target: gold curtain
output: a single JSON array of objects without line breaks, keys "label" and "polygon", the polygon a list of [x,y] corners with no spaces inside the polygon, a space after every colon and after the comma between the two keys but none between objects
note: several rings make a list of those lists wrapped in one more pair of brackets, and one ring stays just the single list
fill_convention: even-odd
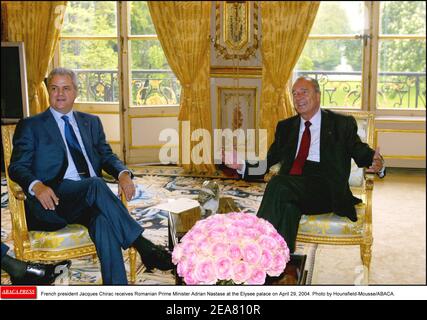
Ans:
[{"label": "gold curtain", "polygon": [[23,41],[25,46],[27,73],[29,101],[31,115],[39,113],[45,110],[49,105],[47,89],[43,81],[54,53],[62,25],[66,6],[66,1],[42,1],[38,2],[16,1],[6,1],[7,15],[7,37],[9,41]]},{"label": "gold curtain", "polygon": [[[199,129],[205,129],[212,135],[210,100],[210,84],[209,80],[210,64],[210,42],[209,44],[211,2],[199,1],[179,1],[175,2],[163,1],[147,1],[148,5],[158,38],[162,46],[169,64],[171,68],[179,80],[182,87],[179,116],[180,125],[185,121],[190,121],[190,132]],[[203,162],[198,164],[194,163],[193,159],[189,159],[189,147],[193,148],[198,142],[189,142],[190,137],[185,137],[186,130],[180,130],[180,161],[182,166],[186,171],[198,173],[204,172],[211,173],[215,171],[211,153],[210,139],[204,139],[203,150]],[[187,143],[183,143],[183,134]]]},{"label": "gold curtain", "polygon": [[319,5],[319,1],[261,1],[261,11],[262,41],[261,50],[263,62],[260,119],[260,128],[267,129],[268,147],[273,142],[275,130],[278,121],[289,117],[295,114],[291,101],[287,83],[303,49],[316,16]]}]

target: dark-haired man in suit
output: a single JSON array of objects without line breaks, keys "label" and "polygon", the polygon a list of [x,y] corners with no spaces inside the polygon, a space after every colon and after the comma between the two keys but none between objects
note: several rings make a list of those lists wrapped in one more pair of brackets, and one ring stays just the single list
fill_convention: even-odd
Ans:
[{"label": "dark-haired man in suit", "polygon": [[87,226],[92,240],[95,244],[100,261],[103,280],[103,284],[128,284],[121,250],[133,245],[141,255],[142,260],[148,269],[156,267],[165,270],[172,268],[171,257],[169,253],[155,246],[149,241],[142,237],[143,228],[130,216],[126,208],[119,199],[109,188],[101,177],[103,170],[118,180],[120,192],[124,192],[128,201],[134,196],[135,190],[132,180],[132,174],[115,155],[106,141],[100,118],[89,114],[73,111],[73,105],[77,95],[77,77],[73,71],[65,68],[55,68],[48,77],[48,87],[50,108],[41,114],[21,120],[17,125],[13,141],[13,149],[9,171],[10,178],[18,183],[27,194],[26,208],[28,227],[33,230],[55,230],[72,223],[79,223]]},{"label": "dark-haired man in suit", "polygon": [[[378,148],[374,150],[361,141],[357,133],[357,125],[354,117],[344,115],[328,110],[320,110],[320,90],[318,82],[314,79],[307,77],[300,77],[295,82],[292,89],[293,102],[298,115],[281,121],[277,124],[274,141],[267,154],[267,166],[261,166],[268,169],[273,165],[280,162],[281,166],[279,173],[270,180],[267,186],[257,215],[271,222],[286,241],[292,253],[295,249],[295,244],[299,223],[302,213],[319,214],[333,211],[338,215],[347,217],[352,221],[357,221],[356,212],[354,206],[362,200],[353,197],[348,184],[352,157],[359,167],[369,167],[367,171],[376,173],[382,178],[385,174],[385,168]],[[244,178],[249,180],[262,178],[265,173],[257,174],[250,174],[253,167],[249,163],[239,164],[235,162],[227,166],[237,170]]]}]

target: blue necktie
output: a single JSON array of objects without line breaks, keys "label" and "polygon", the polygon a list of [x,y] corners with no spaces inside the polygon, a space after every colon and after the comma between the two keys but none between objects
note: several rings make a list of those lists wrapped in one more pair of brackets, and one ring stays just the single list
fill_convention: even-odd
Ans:
[{"label": "blue necktie", "polygon": [[69,121],[69,117],[65,115],[61,117],[63,119],[65,124],[64,129],[66,141],[73,160],[77,170],[81,178],[89,178],[90,176],[89,168],[75,133]]}]

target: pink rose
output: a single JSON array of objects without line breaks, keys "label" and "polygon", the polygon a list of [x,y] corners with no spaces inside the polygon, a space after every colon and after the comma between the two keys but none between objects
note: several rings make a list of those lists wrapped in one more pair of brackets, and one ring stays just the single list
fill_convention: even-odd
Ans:
[{"label": "pink rose", "polygon": [[211,216],[204,220],[203,221],[202,219],[203,223],[202,225],[205,232],[210,230],[217,224],[214,219],[211,218],[215,216]]},{"label": "pink rose", "polygon": [[287,244],[286,243],[282,236],[278,233],[276,233],[271,236],[276,240],[280,247],[284,247],[282,246]]},{"label": "pink rose", "polygon": [[177,268],[177,273],[180,277],[184,277],[183,276],[185,273],[185,265],[184,261],[180,261],[182,262],[178,263]]},{"label": "pink rose", "polygon": [[218,280],[227,280],[232,278],[232,261],[230,258],[226,257],[220,257],[220,258],[216,260],[215,264],[216,272]]},{"label": "pink rose", "polygon": [[181,243],[182,245],[183,255],[185,255],[186,256],[196,252],[197,250],[197,246],[194,242],[190,241],[186,241]]},{"label": "pink rose", "polygon": [[242,253],[239,245],[235,244],[231,244],[229,247],[228,252],[228,256],[233,260],[240,260],[242,257]]},{"label": "pink rose", "polygon": [[200,240],[200,239],[204,237],[204,233],[200,230],[196,229],[196,230],[191,229],[191,239],[196,242]]},{"label": "pink rose", "polygon": [[285,259],[285,263],[288,263],[290,260],[290,251],[286,244],[286,243],[285,241],[284,247],[285,248],[281,250],[281,254],[283,255]]},{"label": "pink rose", "polygon": [[286,266],[286,261],[284,256],[280,254],[276,254],[273,258],[271,268],[266,272],[271,276],[279,276],[284,270]]},{"label": "pink rose", "polygon": [[195,278],[193,273],[191,272],[192,273],[188,272],[190,273],[185,274],[184,278],[183,276],[184,281],[187,285],[191,285],[198,284],[198,282],[196,278]]},{"label": "pink rose", "polygon": [[246,227],[248,228],[252,227],[257,224],[258,218],[255,216],[251,214],[242,214],[241,216],[241,220]]},{"label": "pink rose", "polygon": [[218,232],[220,233],[224,233],[226,231],[226,227],[225,226],[221,224],[218,224],[214,226],[211,230],[212,231]]},{"label": "pink rose", "polygon": [[268,221],[263,219],[264,221],[264,226],[265,226],[267,230],[267,234],[273,234],[277,233],[277,231],[272,224]]},{"label": "pink rose", "polygon": [[215,242],[211,247],[211,255],[215,257],[219,257],[224,256],[227,254],[229,245],[223,242]]},{"label": "pink rose", "polygon": [[249,243],[244,246],[242,252],[244,261],[252,265],[257,264],[261,258],[262,250],[257,244],[253,243]]},{"label": "pink rose", "polygon": [[254,268],[251,275],[249,278],[246,282],[247,284],[252,285],[261,285],[265,283],[266,273],[263,268]]},{"label": "pink rose", "polygon": [[250,276],[252,272],[252,270],[249,265],[245,262],[242,261],[237,263],[233,263],[233,279],[235,283],[244,283]]},{"label": "pink rose", "polygon": [[243,221],[241,220],[234,220],[231,225],[233,227],[231,228],[241,229],[243,232],[247,227]]},{"label": "pink rose", "polygon": [[262,234],[261,234],[254,228],[248,228],[243,231],[243,236],[247,238],[248,238],[253,241],[258,239]]},{"label": "pink rose", "polygon": [[172,261],[175,265],[176,264],[182,259],[183,255],[183,249],[181,244],[177,244],[179,245],[176,245],[172,253]]},{"label": "pink rose", "polygon": [[181,243],[189,241],[193,241],[193,237],[191,232],[188,232],[181,238],[180,243]]},{"label": "pink rose", "polygon": [[177,268],[177,272],[179,276],[183,277],[188,273],[192,273],[196,265],[194,262],[188,259],[185,259],[178,264]]},{"label": "pink rose", "polygon": [[263,236],[260,236],[259,241],[258,241],[261,247],[268,250],[274,250],[279,247],[279,245],[278,243],[273,237],[265,235],[261,235]]},{"label": "pink rose", "polygon": [[211,259],[207,259],[203,260],[197,264],[194,270],[194,275],[198,282],[198,283],[205,284],[215,284],[217,280],[216,278],[216,274],[214,264]]},{"label": "pink rose", "polygon": [[221,240],[224,236],[224,232],[220,232],[212,229],[209,232],[208,230],[207,237],[208,237],[213,240]]},{"label": "pink rose", "polygon": [[232,213],[228,213],[227,216],[228,218],[233,220],[238,219],[240,219],[241,213],[237,212],[230,212]]},{"label": "pink rose", "polygon": [[264,224],[260,223],[256,225],[255,224],[255,228],[259,233],[260,234],[267,234],[268,232],[267,228]]},{"label": "pink rose", "polygon": [[240,230],[236,228],[230,227],[231,228],[227,228],[225,234],[227,238],[231,239],[235,239],[240,237]]},{"label": "pink rose", "polygon": [[273,256],[269,250],[263,250],[261,256],[260,263],[259,261],[260,266],[266,270],[267,270],[272,266],[273,260]]},{"label": "pink rose", "polygon": [[198,241],[197,244],[198,251],[205,255],[209,255],[210,253],[210,249],[212,241],[213,240],[208,237],[204,237]]}]

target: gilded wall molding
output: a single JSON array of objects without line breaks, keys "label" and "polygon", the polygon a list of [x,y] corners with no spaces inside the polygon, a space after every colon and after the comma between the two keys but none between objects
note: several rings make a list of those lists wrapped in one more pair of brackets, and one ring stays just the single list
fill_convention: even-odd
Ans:
[{"label": "gilded wall molding", "polygon": [[[243,127],[247,127],[247,129],[257,129],[257,112],[258,102],[257,104],[258,96],[258,88],[253,86],[244,86],[237,88],[233,86],[217,86],[217,107],[216,128],[221,129],[225,129],[222,124],[222,119],[224,114],[226,114],[226,118],[233,117],[232,110],[227,110],[228,108],[222,104],[222,93],[228,89],[227,96],[234,96],[238,99],[243,99],[246,94],[250,100],[251,108],[253,113],[252,115],[247,114],[248,118],[252,118],[250,123],[244,123]],[[237,128],[229,128],[233,130],[238,129],[246,129],[241,127]],[[250,92],[252,95],[248,95]],[[247,104],[246,107],[250,107]],[[248,110],[249,113],[251,110]]]},{"label": "gilded wall molding", "polygon": [[237,78],[261,78],[262,76],[262,67],[241,67],[237,68],[233,67],[215,66],[211,66],[210,72],[210,76],[212,77]]},{"label": "gilded wall molding", "polygon": [[224,60],[247,60],[256,55],[259,46],[258,31],[258,18],[259,12],[258,1],[253,1],[253,7],[250,1],[216,1],[215,10],[215,29],[214,46],[217,56],[221,56]]}]

